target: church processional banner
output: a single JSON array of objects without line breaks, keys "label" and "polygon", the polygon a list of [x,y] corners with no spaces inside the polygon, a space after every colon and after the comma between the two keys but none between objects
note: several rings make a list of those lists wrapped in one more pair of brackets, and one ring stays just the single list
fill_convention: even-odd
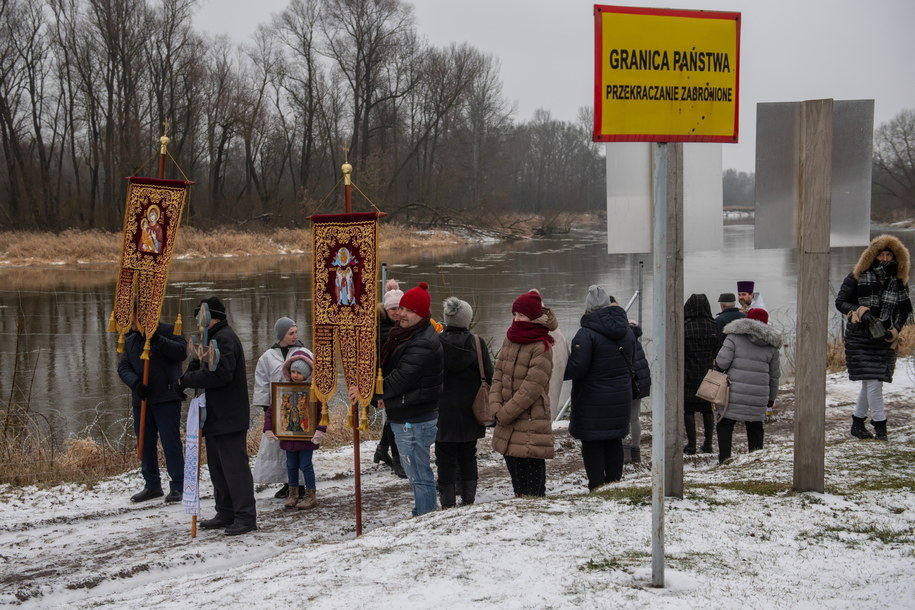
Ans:
[{"label": "church processional banner", "polygon": [[337,385],[337,363],[336,354],[340,354],[345,380],[348,386],[358,387],[360,406],[366,406],[373,397],[377,356],[375,346],[377,330],[376,312],[377,296],[377,212],[330,215],[314,215],[309,218],[313,221],[313,339],[314,364],[313,389],[315,398],[325,403],[335,394]]},{"label": "church processional banner", "polygon": [[113,309],[107,330],[118,333],[118,351],[122,352],[124,335],[130,331],[134,315],[140,332],[147,339],[143,357],[148,357],[149,340],[157,329],[166,288],[168,272],[172,257],[188,186],[192,183],[181,180],[172,180],[132,177],[129,181],[124,218],[122,249]]}]

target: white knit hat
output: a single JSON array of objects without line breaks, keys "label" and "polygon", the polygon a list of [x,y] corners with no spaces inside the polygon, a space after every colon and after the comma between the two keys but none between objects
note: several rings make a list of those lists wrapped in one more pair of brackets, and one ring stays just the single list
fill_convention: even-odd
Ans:
[{"label": "white knit hat", "polygon": [[400,290],[398,281],[393,279],[386,281],[385,289],[385,293],[382,300],[383,306],[385,310],[390,310],[398,307],[401,299],[404,293]]}]

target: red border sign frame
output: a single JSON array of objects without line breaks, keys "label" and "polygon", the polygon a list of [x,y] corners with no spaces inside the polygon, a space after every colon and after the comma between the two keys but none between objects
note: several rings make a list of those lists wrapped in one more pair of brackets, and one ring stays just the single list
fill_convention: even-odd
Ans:
[{"label": "red border sign frame", "polygon": [[[595,31],[595,44],[594,121],[593,141],[598,142],[709,142],[738,143],[739,111],[740,53],[740,37],[741,13],[735,12],[629,7],[605,5],[594,5]],[[603,29],[601,14],[607,12],[641,15],[652,15],[708,19],[736,20],[736,62],[734,96],[734,122],[732,134],[723,136],[705,135],[659,134],[602,134],[601,94],[603,71],[602,53]]]}]

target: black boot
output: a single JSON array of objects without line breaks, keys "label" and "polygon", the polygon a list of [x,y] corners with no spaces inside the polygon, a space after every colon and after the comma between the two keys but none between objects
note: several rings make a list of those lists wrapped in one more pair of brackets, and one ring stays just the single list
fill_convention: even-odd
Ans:
[{"label": "black boot", "polygon": [[[850,432],[852,436],[861,439],[870,439],[874,436],[865,428],[865,418],[860,418],[855,416],[851,416],[853,421]],[[884,434],[885,436],[885,420],[883,423]],[[876,431],[876,427],[877,422],[872,422]]]},{"label": "black boot", "polygon": [[[887,430],[887,420],[879,421],[873,421],[872,419],[871,423],[874,429],[877,440],[888,441]],[[863,428],[863,422],[862,425]]]},{"label": "black boot", "polygon": [[641,463],[640,452],[640,447],[636,446],[632,446],[630,449],[630,455],[631,463]]},{"label": "black boot", "polygon": [[685,430],[687,438],[687,444],[684,448],[684,453],[688,455],[694,455],[696,452],[696,435],[695,412],[689,411],[684,413],[684,418]]},{"label": "black boot", "polygon": [[444,509],[449,508],[453,508],[456,504],[455,484],[439,485],[439,495],[441,507]]},{"label": "black boot", "polygon": [[704,430],[704,441],[700,449],[701,453],[714,453],[713,445],[714,414],[710,412],[703,412],[702,414]]},{"label": "black boot", "polygon": [[284,485],[274,494],[274,498],[283,499],[288,498],[288,492],[289,488],[288,483]]},{"label": "black boot", "polygon": [[461,494],[462,501],[462,505],[474,505],[478,481],[475,479],[473,480],[464,480],[463,482]]},{"label": "black boot", "polygon": [[401,462],[398,455],[398,458],[392,460],[392,469],[395,475],[403,479],[408,478],[404,470]]},{"label": "black boot", "polygon": [[378,463],[382,462],[389,466],[393,465],[391,457],[388,455],[387,448],[379,444],[375,451],[373,458],[373,462],[377,464]]}]

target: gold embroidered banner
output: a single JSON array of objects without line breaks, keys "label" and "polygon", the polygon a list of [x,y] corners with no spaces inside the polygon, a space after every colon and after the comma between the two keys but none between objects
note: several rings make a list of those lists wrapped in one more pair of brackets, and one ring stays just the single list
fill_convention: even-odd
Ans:
[{"label": "gold embroidered banner", "polygon": [[139,331],[147,339],[143,357],[148,357],[149,340],[157,329],[166,288],[167,278],[188,186],[193,183],[187,181],[131,177],[129,181],[124,218],[123,242],[113,309],[107,330],[118,333],[118,352],[123,351],[124,335],[130,331],[135,315]]},{"label": "gold embroidered banner", "polygon": [[314,360],[313,389],[316,399],[326,403],[335,393],[337,385],[337,353],[339,352],[346,384],[358,388],[360,405],[367,406],[374,395],[374,375],[376,367],[377,239],[377,219],[380,214],[372,212],[331,215],[314,215],[309,218],[313,221],[313,344]]}]

